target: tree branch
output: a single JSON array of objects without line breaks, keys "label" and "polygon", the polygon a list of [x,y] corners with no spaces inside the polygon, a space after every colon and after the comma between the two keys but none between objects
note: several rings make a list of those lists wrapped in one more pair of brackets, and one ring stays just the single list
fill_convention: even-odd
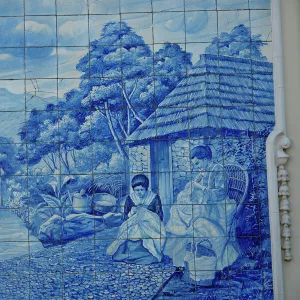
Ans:
[{"label": "tree branch", "polygon": [[135,111],[130,102],[130,100],[127,95],[125,89],[125,87],[124,89],[120,83],[119,85],[122,91],[122,93],[125,99],[128,106],[132,112],[135,118],[141,123],[143,123],[144,120],[138,116],[137,112]]},{"label": "tree branch", "polygon": [[51,171],[52,172],[54,172],[54,170],[47,161],[46,157],[45,159],[44,157],[43,160],[48,167]]},{"label": "tree branch", "polygon": [[127,136],[128,138],[128,135],[122,123],[119,118],[116,118],[117,121],[122,131],[126,138]]},{"label": "tree branch", "polygon": [[70,170],[68,165],[65,161],[60,151],[59,155],[61,159],[61,160],[63,163],[63,164],[65,167],[68,173],[70,174]]},{"label": "tree branch", "polygon": [[130,111],[128,107],[127,110],[127,124],[128,122],[127,129],[127,133],[129,137],[131,129],[131,124]]},{"label": "tree branch", "polygon": [[107,102],[104,102],[105,109],[105,113],[107,118],[109,127],[115,141],[117,147],[121,155],[127,157],[127,155],[125,151],[124,150],[121,145],[118,137],[113,126],[113,125],[110,113],[109,111]]},{"label": "tree branch", "polygon": [[137,88],[138,84],[138,79],[136,79],[135,82],[132,92],[130,94],[129,99],[131,99],[135,92]]}]

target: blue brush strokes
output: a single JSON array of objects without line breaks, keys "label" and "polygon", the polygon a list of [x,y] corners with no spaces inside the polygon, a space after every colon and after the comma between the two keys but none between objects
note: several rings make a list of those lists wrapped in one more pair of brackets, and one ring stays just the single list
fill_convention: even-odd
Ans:
[{"label": "blue brush strokes", "polygon": [[222,10],[227,10],[244,9],[248,9],[248,1],[246,0],[218,0],[217,3],[217,9]]},{"label": "blue brush strokes", "polygon": [[0,6],[0,11],[1,11],[0,15],[3,16],[23,16],[24,14],[24,1],[22,0],[16,0],[12,2],[9,0],[4,0],[6,1],[1,1]]},{"label": "blue brush strokes", "polygon": [[250,0],[249,3],[250,10],[251,9],[268,9],[272,8],[270,6],[270,0]]},{"label": "blue brush strokes", "polygon": [[50,0],[26,0],[25,5],[25,13],[29,15],[42,15],[55,14],[56,9],[55,4],[56,3]]},{"label": "blue brush strokes", "polygon": [[[273,299],[271,248],[268,203],[265,142],[274,125],[272,65],[264,54],[270,40],[269,10],[246,12],[248,1],[170,1],[126,0],[117,1],[95,0],[87,6],[85,1],[57,1],[57,12],[53,1],[32,1],[26,1],[26,13],[39,15],[22,17],[22,13],[12,4],[1,14],[20,16],[1,19],[0,54],[2,69],[0,75],[0,121],[2,130],[0,141],[1,208],[0,235],[0,299],[52,298],[147,299],[153,298],[204,299]],[[250,9],[268,9],[268,1],[250,1]],[[125,233],[125,241],[116,245],[117,237],[122,238]],[[133,235],[134,242],[126,240],[128,234]],[[19,49],[5,47],[23,47],[25,42],[30,47]],[[98,15],[85,16],[88,10]],[[81,16],[61,16],[61,14],[77,14]],[[233,188],[237,185],[241,188],[237,194]],[[55,11],[58,15],[57,33]],[[216,3],[221,11],[216,14]],[[137,172],[145,175],[136,178]],[[24,40],[24,24],[27,29]]]},{"label": "blue brush strokes", "polygon": [[[88,1],[84,0],[58,0],[56,1],[57,7],[57,14],[60,15],[71,15],[76,14],[74,15],[83,14],[87,14],[88,12]],[[91,13],[95,13],[92,9],[90,12]],[[96,1],[92,1],[92,3],[94,2]]]},{"label": "blue brush strokes", "polygon": [[215,10],[216,8],[216,1],[214,0],[206,0],[202,1],[192,0],[185,0],[185,9],[188,10]]},{"label": "blue brush strokes", "polygon": [[139,0],[141,1],[133,0],[120,0],[121,13],[127,13],[132,12],[136,13],[141,12],[151,12],[152,10],[151,0]]}]

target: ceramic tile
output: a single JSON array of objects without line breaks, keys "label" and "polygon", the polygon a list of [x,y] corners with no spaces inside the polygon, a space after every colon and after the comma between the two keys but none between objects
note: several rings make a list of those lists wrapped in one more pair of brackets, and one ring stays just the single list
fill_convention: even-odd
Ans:
[{"label": "ceramic tile", "polygon": [[70,0],[66,1],[62,0],[57,0],[56,5],[57,14],[60,15],[70,15],[87,14],[88,12],[88,1],[82,0]]},{"label": "ceramic tile", "polygon": [[0,46],[3,47],[23,47],[25,42],[24,39],[24,27],[25,29],[24,21],[24,17],[2,17],[0,18],[1,30],[0,28],[1,37]]},{"label": "ceramic tile", "polygon": [[[1,252],[1,256],[0,260],[4,263],[0,271],[0,276],[19,276],[23,275],[24,277],[30,273],[29,254],[28,242],[26,246],[26,244],[22,242],[1,242],[0,244]],[[14,259],[13,263],[10,263],[12,258],[15,257],[21,256],[25,254],[27,258],[23,260],[19,258],[18,259]]]},{"label": "ceramic tile", "polygon": [[188,4],[183,3],[187,0],[173,0],[171,4],[168,0],[164,0],[162,1],[153,1],[152,4],[153,10],[156,11],[160,12],[163,11],[183,11],[185,7],[185,10],[187,5]]},{"label": "ceramic tile", "polygon": [[0,122],[1,126],[0,149],[0,299],[138,299],[273,299],[271,248],[265,142],[274,125],[274,95],[269,1],[219,0],[140,0],[43,1],[25,0],[24,5],[5,1],[0,6]]},{"label": "ceramic tile", "polygon": [[[89,18],[89,30],[90,42],[98,40],[97,43],[99,45],[120,45],[120,40],[116,39],[114,35],[110,36],[111,31],[116,33],[120,32],[121,28],[121,23],[120,15],[118,14],[115,14],[111,15],[90,15]],[[104,39],[99,39],[100,35],[98,28],[103,28],[103,27],[110,22],[110,26],[106,26],[107,32],[108,34],[104,36]]]},{"label": "ceramic tile", "polygon": [[[0,111],[4,112],[8,110],[13,111],[21,111],[25,110],[25,96],[24,94],[20,94],[15,96],[8,90],[16,88],[19,89],[21,93],[24,93],[25,88],[24,84],[24,80],[14,80],[16,81],[8,80],[1,80],[0,83],[0,96],[1,100],[0,105]],[[10,102],[6,100],[11,97],[15,98],[12,105]]]},{"label": "ceramic tile", "polygon": [[[25,74],[27,79],[33,79],[40,78],[38,79],[51,78],[57,78],[57,55],[55,47],[38,47],[36,48],[25,48],[25,64],[26,62],[25,70]],[[38,57],[41,61],[41,64],[36,64]],[[47,69],[47,72],[43,72],[44,69]]]},{"label": "ceramic tile", "polygon": [[29,0],[23,3],[25,3],[25,14],[30,15],[44,15],[55,14],[56,10],[55,2],[54,1],[34,0]]},{"label": "ceramic tile", "polygon": [[57,42],[58,46],[89,46],[89,37],[88,32],[89,34],[88,23],[88,16],[86,15],[84,16],[57,16],[57,26],[58,30],[57,35]]},{"label": "ceramic tile", "polygon": [[[30,292],[29,283],[29,276],[24,276],[26,275],[20,276],[4,276],[0,275],[1,281],[0,285],[1,283],[0,296],[4,299],[6,299],[10,297],[26,299],[30,300],[29,296]],[[18,286],[18,288],[15,287]]]},{"label": "ceramic tile", "polygon": [[185,40],[185,34],[184,27],[185,21],[184,12],[162,12],[158,13],[153,13],[153,25],[154,43],[165,43],[165,35],[168,35],[168,41],[172,43],[183,43]]},{"label": "ceramic tile", "polygon": [[47,255],[41,253],[36,249],[44,249],[37,240],[36,242],[30,242],[30,257],[29,261],[30,265],[30,274],[34,274],[38,275],[39,274],[41,275],[46,273],[46,275],[56,273],[62,273],[64,265],[63,264],[63,257],[62,246],[58,245],[54,248],[49,248]]},{"label": "ceramic tile", "polygon": [[201,1],[189,0],[185,0],[185,9],[188,10],[216,10],[216,5],[217,1],[215,0],[207,0]]},{"label": "ceramic tile", "polygon": [[152,10],[152,4],[151,6],[152,1],[150,0],[137,1],[135,0],[120,0],[120,3],[121,13],[141,12],[151,12]]},{"label": "ceramic tile", "polygon": [[[200,55],[206,52],[206,48],[211,44],[209,43],[204,42],[201,42],[197,43],[186,43],[185,48],[187,53],[191,53],[192,54],[191,59],[193,64],[198,62],[200,58]],[[190,68],[188,68],[187,72],[187,76],[190,71]]]},{"label": "ceramic tile", "polygon": [[250,0],[249,3],[250,10],[251,9],[270,9],[270,0]]},{"label": "ceramic tile", "polygon": [[[44,47],[48,46],[48,47],[56,45],[56,16],[26,16],[25,19],[25,46]],[[19,30],[23,31],[23,28],[19,28]]]},{"label": "ceramic tile", "polygon": [[51,106],[52,105],[57,105],[59,100],[57,96],[57,79],[31,79],[25,81],[26,95],[25,93],[26,103],[26,110],[31,111],[32,109],[36,109],[43,110],[45,107],[45,105]]},{"label": "ceramic tile", "polygon": [[46,276],[45,282],[41,282],[41,275],[30,275],[30,291],[34,290],[38,290],[32,295],[32,297],[30,293],[30,299],[38,299],[44,297],[48,294],[50,294],[53,299],[61,299],[62,297],[63,288],[62,279],[62,274],[59,272],[55,272],[51,273],[45,274]]},{"label": "ceramic tile", "polygon": [[22,0],[17,0],[11,3],[10,1],[9,6],[7,1],[3,1],[0,5],[1,5],[1,10],[0,8],[1,13],[0,16],[23,16],[24,14],[24,1]]},{"label": "ceramic tile", "polygon": [[260,35],[260,39],[263,41],[271,41],[272,39],[271,18],[271,12],[268,10],[251,10],[250,13],[251,30],[251,34],[256,35]]},{"label": "ceramic tile", "polygon": [[15,111],[9,112],[11,111],[6,111],[4,112],[0,112],[0,123],[4,125],[3,126],[2,128],[3,132],[2,136],[3,138],[3,142],[9,143],[10,142],[18,143],[20,142],[20,138],[18,135],[19,128],[18,130],[17,127],[21,127],[25,120],[25,112]]},{"label": "ceramic tile", "polygon": [[89,1],[89,13],[92,14],[104,14],[102,15],[109,14],[119,14],[120,12],[120,0],[96,0],[92,1]]},{"label": "ceramic tile", "polygon": [[[24,48],[17,48],[13,47],[11,48],[0,48],[0,57],[4,58],[1,63],[2,68],[3,72],[0,76],[1,81],[4,80],[10,80],[10,87],[7,87],[8,92],[13,89],[17,94],[24,93],[23,85],[21,81],[25,79],[24,60]],[[14,80],[18,78],[20,80]]]},{"label": "ceramic tile", "polygon": [[[262,294],[263,288],[263,282],[261,276],[262,276],[261,271],[259,271],[253,270],[255,271],[237,272],[231,272],[230,274],[231,278],[230,282],[231,284],[230,293],[231,297],[233,297],[237,299],[243,299],[248,296],[247,295],[250,291],[254,298],[257,299],[264,299]],[[243,291],[240,290],[240,286],[239,283],[243,278]]]},{"label": "ceramic tile", "polygon": [[[23,176],[25,172],[24,171],[23,175],[13,176],[6,176],[4,181],[4,175],[2,175],[1,180],[1,194],[3,195],[2,206],[3,208],[7,209],[11,208],[12,209],[18,209],[23,207],[24,205],[19,197],[20,196],[26,197],[27,196],[27,192],[28,191],[24,190],[24,186],[27,186],[27,176]],[[11,188],[13,185],[14,189]]]},{"label": "ceramic tile", "polygon": [[20,208],[16,210],[12,209],[1,209],[0,214],[1,212],[1,222],[3,228],[10,229],[10,231],[8,234],[7,229],[1,236],[1,241],[6,242],[12,241],[17,242],[22,242],[25,244],[21,245],[24,249],[28,251],[28,238],[30,233],[29,232],[28,228],[23,228],[23,230],[19,230],[22,225],[22,221],[26,224],[28,225],[29,214],[29,210],[26,208]]},{"label": "ceramic tile", "polygon": [[217,11],[186,11],[184,16],[185,22],[186,42],[210,42],[212,38],[217,35]]},{"label": "ceramic tile", "polygon": [[[141,44],[144,42],[147,44],[153,44],[153,38],[152,25],[153,23],[152,14],[148,13],[132,13],[130,14],[122,14],[121,17],[122,22],[126,22],[127,26],[129,25],[134,31],[137,35],[141,36],[142,34],[143,38],[143,41],[138,41],[138,39],[131,39],[127,36],[122,37],[122,44]],[[127,30],[124,23],[120,24],[123,30]]]},{"label": "ceramic tile", "polygon": [[[96,277],[97,295],[103,299],[108,299],[112,297],[118,297],[121,299],[128,299],[129,297],[130,292],[129,291],[129,287],[130,281],[128,273],[124,272],[117,273],[103,272],[105,273],[100,273],[96,275]],[[120,288],[116,288],[116,282],[118,282],[118,287]]]},{"label": "ceramic tile", "polygon": [[226,10],[243,9],[247,9],[248,7],[248,1],[246,0],[217,0],[217,9],[222,10]]},{"label": "ceramic tile", "polygon": [[[30,112],[26,112],[26,117],[27,125],[24,126],[25,133],[24,134],[27,141],[32,143],[36,142],[45,143],[58,142],[59,138],[59,128],[58,123],[59,115],[58,111],[53,111],[51,107],[46,110],[33,110]],[[41,131],[48,127],[50,131],[40,139],[37,139],[36,130],[36,126],[41,126],[40,129]]]},{"label": "ceramic tile", "polygon": [[96,285],[96,278],[94,274],[65,274],[63,277],[63,296],[61,296],[65,299],[71,299],[75,297],[81,289],[85,289],[85,294],[90,298],[98,295],[100,295],[95,292],[97,292]]},{"label": "ceramic tile", "polygon": [[[80,72],[78,71],[77,75],[75,75],[76,71],[74,69],[72,70],[69,69],[69,65],[67,70],[69,75],[70,74],[74,74],[75,78],[70,79],[68,78],[64,78],[63,75],[64,73],[59,71],[64,69],[60,67],[62,66],[59,66],[58,74],[62,76],[58,81],[57,84],[57,95],[59,99],[60,103],[59,104],[59,109],[62,110],[69,109],[74,106],[69,103],[69,104],[68,108],[63,101],[60,101],[65,97],[67,98],[74,94],[75,96],[75,91],[72,95],[69,91],[77,88],[80,82]],[[70,63],[70,59],[69,61],[66,56],[67,56],[68,51],[64,53],[63,50],[59,58],[65,59],[66,64]],[[78,53],[74,54],[74,56],[78,54]],[[84,48],[79,48],[83,50]]]},{"label": "ceramic tile", "polygon": [[249,138],[244,138],[240,139],[229,139],[223,140],[223,147],[224,165],[235,164],[234,157],[236,161],[240,166],[240,171],[249,171],[254,170],[256,166],[255,162],[255,147],[253,139]]},{"label": "ceramic tile", "polygon": [[[76,247],[72,241],[66,245],[62,245],[63,267],[63,272],[67,274],[79,273],[80,274],[92,274],[95,270],[95,244],[93,239],[84,241],[80,241],[79,247]],[[80,253],[84,248],[84,254],[80,255]],[[93,230],[94,225],[90,226]],[[69,230],[73,230],[70,227]]]},{"label": "ceramic tile", "polygon": [[[232,39],[235,41],[250,41],[251,35],[249,29],[250,22],[249,17],[249,10],[228,10],[226,11],[218,11],[218,34],[222,42],[227,42]],[[229,35],[227,34],[232,31],[233,35]],[[236,33],[236,36],[233,34]]]}]

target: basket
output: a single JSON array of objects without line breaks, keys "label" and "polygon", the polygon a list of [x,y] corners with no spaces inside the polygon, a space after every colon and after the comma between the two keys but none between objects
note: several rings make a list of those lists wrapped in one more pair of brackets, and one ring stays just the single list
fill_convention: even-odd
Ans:
[{"label": "basket", "polygon": [[103,215],[107,213],[111,212],[115,209],[117,200],[113,195],[106,193],[98,193],[94,195],[94,203],[95,203],[94,207],[94,211],[99,215]]},{"label": "basket", "polygon": [[211,286],[215,277],[216,272],[217,260],[216,254],[213,250],[200,242],[201,243],[191,243],[187,244],[186,249],[185,257],[184,258],[184,262],[185,272],[183,277],[184,281],[194,285],[203,286]]}]

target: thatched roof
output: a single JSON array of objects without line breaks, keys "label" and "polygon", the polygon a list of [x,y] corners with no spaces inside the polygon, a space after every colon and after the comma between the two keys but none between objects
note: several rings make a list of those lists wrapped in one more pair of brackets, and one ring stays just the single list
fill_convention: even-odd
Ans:
[{"label": "thatched roof", "polygon": [[202,55],[186,78],[182,80],[174,90],[163,100],[155,111],[129,136],[128,141],[140,141],[150,139],[188,136],[192,133],[199,137],[215,137],[223,134],[247,132],[247,134],[262,131],[271,128],[274,122],[274,102],[272,68],[272,63],[232,57],[209,55]]}]

